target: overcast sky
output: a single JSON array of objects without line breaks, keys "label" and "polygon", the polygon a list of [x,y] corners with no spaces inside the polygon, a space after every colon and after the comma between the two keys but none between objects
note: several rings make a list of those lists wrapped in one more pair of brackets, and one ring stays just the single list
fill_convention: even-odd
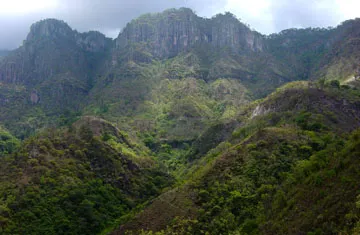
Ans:
[{"label": "overcast sky", "polygon": [[161,11],[168,8],[191,7],[199,16],[210,17],[218,13],[229,11],[236,15],[243,22],[250,25],[254,29],[264,34],[268,34],[295,27],[322,27],[335,26],[345,20],[360,17],[360,0],[0,0],[0,49],[13,49],[19,46],[26,37],[31,24],[45,18],[55,18],[65,20],[72,28],[81,32],[91,30],[97,30],[111,37],[116,37],[126,23],[144,13]]}]

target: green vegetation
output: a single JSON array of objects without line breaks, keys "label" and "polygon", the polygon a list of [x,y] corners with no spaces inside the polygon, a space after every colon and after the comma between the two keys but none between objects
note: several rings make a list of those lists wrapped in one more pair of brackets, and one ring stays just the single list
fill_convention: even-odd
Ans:
[{"label": "green vegetation", "polygon": [[264,36],[250,29],[230,13],[220,14],[210,19],[203,19],[187,8],[166,10],[162,13],[144,15],[130,22],[114,42],[98,32],[79,33],[71,29],[65,22],[49,19],[34,24],[23,46],[0,59],[0,234],[170,234],[360,234],[360,192],[359,183],[360,120],[359,19],[348,21],[333,29],[290,29],[274,35]]},{"label": "green vegetation", "polygon": [[[172,181],[171,177],[162,172],[148,156],[141,154],[135,145],[110,125],[105,122],[95,119],[89,119],[87,125],[79,123],[68,130],[59,131],[48,130],[39,135],[26,140],[18,152],[1,158],[0,211],[0,234],[96,234],[108,227],[118,218],[128,213],[140,203],[160,193],[161,189],[169,185]],[[100,136],[93,134],[100,133],[105,132]]]},{"label": "green vegetation", "polygon": [[20,145],[20,141],[13,136],[7,131],[5,130],[0,126],[0,157],[4,155],[10,154],[16,151],[17,149]]},{"label": "green vegetation", "polygon": [[[249,110],[242,111],[241,120],[245,116],[249,117],[241,127],[234,131],[229,139],[197,160],[193,161],[183,184],[179,190],[190,198],[192,207],[197,209],[192,212],[190,218],[179,213],[172,215],[175,220],[163,224],[159,222],[147,227],[152,231],[143,231],[142,234],[288,234],[300,232],[304,233],[331,234],[343,232],[348,233],[355,231],[358,220],[359,212],[355,207],[359,188],[355,184],[359,179],[355,169],[360,143],[358,139],[359,131],[347,132],[360,124],[349,122],[355,117],[348,113],[340,114],[341,110],[336,110],[338,100],[347,95],[346,90],[335,89],[330,84],[328,88],[320,91],[316,88],[311,88],[305,83],[294,83],[280,89],[256,105],[266,107],[271,111],[252,117],[251,113],[255,105],[250,105]],[[174,203],[181,208],[186,208],[186,200],[178,198],[167,202]],[[150,207],[140,214],[140,220],[146,221],[145,214],[151,214],[156,208]],[[128,224],[128,230],[140,233],[135,221]],[[331,104],[324,108],[318,108],[324,102]],[[162,205],[162,211],[167,211],[168,205]],[[354,103],[359,104],[358,97]],[[162,215],[158,219],[162,222]],[[352,111],[359,112],[358,108]]]}]

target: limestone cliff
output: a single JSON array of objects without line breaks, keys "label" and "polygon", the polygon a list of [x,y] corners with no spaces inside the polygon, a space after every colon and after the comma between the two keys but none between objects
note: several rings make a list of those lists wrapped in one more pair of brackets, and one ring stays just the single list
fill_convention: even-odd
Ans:
[{"label": "limestone cliff", "polygon": [[0,81],[11,83],[24,83],[28,85],[35,85],[52,77],[61,73],[70,73],[75,76],[82,77],[88,73],[89,58],[86,57],[92,52],[94,57],[98,53],[106,51],[112,44],[111,40],[98,32],[80,33],[71,29],[65,22],[53,19],[46,19],[38,22],[32,25],[29,34],[21,47],[8,55],[0,64]]},{"label": "limestone cliff", "polygon": [[65,22],[53,19],[46,19],[38,22],[32,25],[29,33],[23,45],[9,54],[0,61],[0,83],[1,95],[0,100],[5,100],[1,104],[0,122],[4,121],[11,122],[12,119],[23,119],[23,121],[17,121],[25,123],[24,130],[37,128],[37,124],[27,124],[28,116],[37,116],[35,120],[39,120],[44,111],[47,115],[58,115],[67,112],[76,112],[80,110],[86,100],[86,96],[93,85],[95,79],[94,78],[99,72],[112,45],[112,40],[97,32],[80,33],[70,28]]},{"label": "limestone cliff", "polygon": [[221,49],[229,46],[233,51],[239,53],[243,51],[262,51],[264,47],[264,37],[260,34],[252,31],[238,20],[231,13],[219,14],[211,19],[207,19],[199,17],[191,10],[186,8],[182,8],[178,10],[173,9],[157,14],[150,14],[144,15],[137,19],[129,23],[119,35],[116,41],[116,48],[121,49],[128,48],[132,46],[141,45],[145,45],[149,52],[158,57],[165,58],[174,56],[181,52],[187,51],[197,45],[208,44],[215,49]]}]

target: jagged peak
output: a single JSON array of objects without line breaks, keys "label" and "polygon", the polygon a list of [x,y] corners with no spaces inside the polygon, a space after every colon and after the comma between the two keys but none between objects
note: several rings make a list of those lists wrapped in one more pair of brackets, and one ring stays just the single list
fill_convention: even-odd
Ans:
[{"label": "jagged peak", "polygon": [[[136,24],[140,24],[145,23],[149,24],[158,22],[164,19],[168,20],[169,21],[178,21],[186,19],[188,19],[191,17],[198,17],[192,9],[183,7],[184,8],[172,8],[165,10],[162,12],[153,13],[149,13],[143,14],[129,22],[125,28],[124,27],[124,31],[129,25]],[[122,33],[120,32],[119,36]]]},{"label": "jagged peak", "polygon": [[217,14],[211,18],[214,19],[223,19],[232,20],[237,22],[241,22],[240,21],[233,13],[229,12],[224,12],[226,13],[221,13]]},{"label": "jagged peak", "polygon": [[106,36],[102,33],[98,31],[91,30],[87,32],[79,33],[83,36],[92,37],[97,37],[106,38]]},{"label": "jagged peak", "polygon": [[97,52],[105,50],[107,47],[111,45],[112,41],[112,39],[108,38],[103,34],[97,31],[90,31],[88,32],[80,33],[76,34],[76,42],[79,46],[88,51]]},{"label": "jagged peak", "polygon": [[178,15],[176,16],[185,15],[192,15],[196,16],[196,15],[192,9],[183,7],[184,8],[173,8],[167,9],[162,12],[154,13],[147,13],[140,16],[136,19],[134,21],[142,20],[147,19],[150,17],[155,17],[153,18],[164,16]]},{"label": "jagged peak", "polygon": [[250,30],[250,25],[241,22],[240,18],[237,18],[233,13],[229,12],[224,12],[226,13],[221,13],[217,14],[210,19],[213,23],[220,25],[228,24],[237,25]]},{"label": "jagged peak", "polygon": [[53,19],[45,19],[35,23],[31,26],[30,31],[27,37],[27,41],[29,41],[45,37],[49,37],[51,38],[60,36],[65,37],[71,36],[75,33],[74,32],[69,25],[65,22],[61,20]]}]

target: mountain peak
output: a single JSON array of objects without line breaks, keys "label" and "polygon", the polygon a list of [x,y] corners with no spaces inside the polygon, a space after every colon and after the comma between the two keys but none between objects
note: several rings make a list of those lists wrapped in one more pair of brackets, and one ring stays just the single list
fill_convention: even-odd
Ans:
[{"label": "mountain peak", "polygon": [[231,48],[233,52],[250,51],[263,51],[262,36],[258,33],[252,32],[247,26],[243,24],[232,14],[228,12],[224,14],[220,14],[210,19],[203,18],[196,15],[191,9],[185,8],[179,9],[169,9],[161,13],[153,14],[146,14],[130,22],[119,35],[116,41],[116,45],[118,49],[122,49],[137,45],[142,48],[144,47],[153,55],[161,58],[165,58],[174,56],[181,52],[188,51],[196,45],[203,44],[210,45],[213,49]]},{"label": "mountain peak", "polygon": [[30,32],[27,37],[27,41],[30,41],[45,38],[53,38],[64,37],[68,37],[73,35],[73,31],[68,24],[63,21],[55,19],[45,19],[33,24],[30,29]]},{"label": "mountain peak", "polygon": [[220,13],[216,15],[213,17],[212,18],[212,19],[216,19],[231,20],[231,21],[240,22],[238,18],[233,14],[230,12],[226,12],[224,13]]}]

